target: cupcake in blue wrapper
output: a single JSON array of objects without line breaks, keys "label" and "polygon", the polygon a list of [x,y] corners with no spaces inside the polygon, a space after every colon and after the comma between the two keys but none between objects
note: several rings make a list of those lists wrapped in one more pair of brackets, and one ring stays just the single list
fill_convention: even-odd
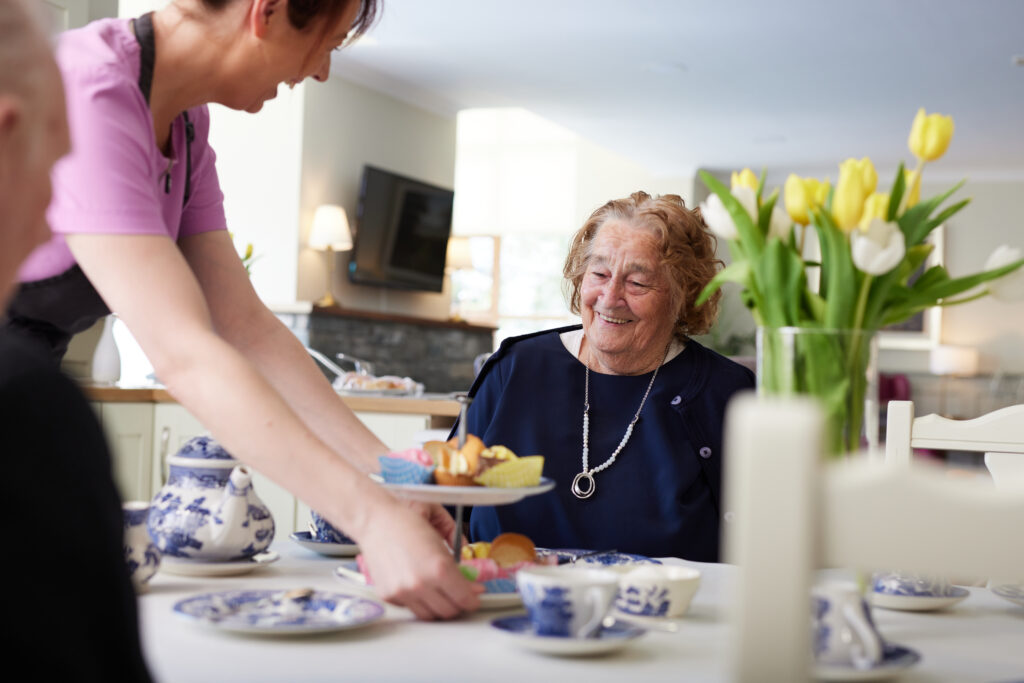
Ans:
[{"label": "cupcake in blue wrapper", "polygon": [[378,457],[381,468],[381,475],[386,483],[397,484],[424,484],[431,483],[435,467],[429,455],[421,449],[412,448],[404,451],[386,454]]}]

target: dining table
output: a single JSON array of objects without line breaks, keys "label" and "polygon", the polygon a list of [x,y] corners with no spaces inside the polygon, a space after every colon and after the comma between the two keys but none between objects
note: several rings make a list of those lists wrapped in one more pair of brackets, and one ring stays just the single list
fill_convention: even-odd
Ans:
[{"label": "dining table", "polygon": [[[675,619],[645,620],[650,628],[617,652],[587,657],[554,656],[525,649],[519,639],[492,626],[492,619],[524,611],[522,607],[478,611],[450,621],[420,622],[406,609],[387,604],[384,617],[360,628],[313,635],[255,635],[226,632],[174,612],[174,604],[193,595],[232,590],[286,590],[305,588],[369,597],[373,590],[336,576],[335,570],[346,559],[321,556],[284,537],[270,547],[281,559],[247,574],[235,576],[186,576],[159,571],[138,599],[144,653],[154,679],[170,683],[214,681],[278,682],[291,681],[511,681],[566,680],[584,683],[678,680],[701,682],[729,681],[732,669],[730,646],[733,586],[739,570],[736,566],[660,558],[663,563],[694,567],[701,572],[701,584],[685,616]],[[875,621],[884,639],[918,651],[922,659],[897,678],[907,682],[993,683],[1024,680],[1024,608],[999,597],[984,587],[970,587],[967,599],[940,612],[907,612],[874,608]]]}]

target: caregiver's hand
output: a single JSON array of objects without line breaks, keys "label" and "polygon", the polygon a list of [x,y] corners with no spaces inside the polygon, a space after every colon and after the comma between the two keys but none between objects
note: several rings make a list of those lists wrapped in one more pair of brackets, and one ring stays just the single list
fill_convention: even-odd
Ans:
[{"label": "caregiver's hand", "polygon": [[[477,610],[483,586],[465,579],[454,562],[451,553],[427,521],[414,511],[399,505],[388,505],[373,516],[368,533],[358,541],[378,595],[389,602],[406,607],[420,619],[427,620],[453,618],[462,613]],[[440,512],[455,529],[451,518],[441,507]],[[432,512],[433,518],[441,520],[436,510]]]}]

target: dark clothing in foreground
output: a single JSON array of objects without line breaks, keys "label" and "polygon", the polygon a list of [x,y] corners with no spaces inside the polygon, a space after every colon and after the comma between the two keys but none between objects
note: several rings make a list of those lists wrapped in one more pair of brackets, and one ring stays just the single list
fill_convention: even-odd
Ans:
[{"label": "dark clothing in foreground", "polygon": [[112,476],[110,456],[99,423],[78,387],[54,368],[53,360],[38,346],[9,333],[0,333],[0,449],[6,465],[0,488],[5,546],[14,562],[3,606],[9,622],[4,639],[7,667],[32,679],[74,681],[150,681],[139,640],[136,598],[123,560],[121,504]]}]

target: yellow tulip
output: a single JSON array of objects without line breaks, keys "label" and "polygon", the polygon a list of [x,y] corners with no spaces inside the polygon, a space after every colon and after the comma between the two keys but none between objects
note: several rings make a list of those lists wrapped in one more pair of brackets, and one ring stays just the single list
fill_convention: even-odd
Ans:
[{"label": "yellow tulip", "polygon": [[247,260],[253,257],[253,243],[248,243],[246,247],[245,256],[244,254],[243,260]]},{"label": "yellow tulip", "polygon": [[840,170],[832,201],[832,216],[839,228],[848,233],[857,226],[863,212],[865,198],[868,193],[865,191],[864,174],[861,163],[854,159],[849,159],[840,164]]},{"label": "yellow tulip", "polygon": [[876,218],[886,222],[890,198],[888,193],[874,193],[867,197],[864,203],[863,212],[859,223],[859,227],[862,232],[867,232],[872,219]]},{"label": "yellow tulip", "polygon": [[903,204],[907,209],[917,204],[920,198],[920,174],[916,171],[904,169],[904,174],[905,190],[904,188],[905,198]]},{"label": "yellow tulip", "polygon": [[748,187],[756,192],[759,185],[759,178],[748,168],[744,168],[742,172],[738,173],[733,170],[731,177],[731,189],[735,190],[738,187]]},{"label": "yellow tulip", "polygon": [[873,193],[877,186],[877,173],[869,157],[865,157],[859,160],[849,159],[844,163],[851,165],[861,176],[863,191],[865,197]]},{"label": "yellow tulip", "polygon": [[941,157],[948,147],[954,131],[954,123],[952,117],[935,114],[926,115],[924,108],[920,108],[914,119],[908,141],[908,146],[911,152],[922,161],[933,161]]},{"label": "yellow tulip", "polygon": [[821,182],[813,178],[801,178],[794,174],[790,174],[784,185],[784,205],[790,217],[794,222],[805,225],[810,222],[809,214],[813,209],[823,205],[828,195],[829,185],[827,181]]}]

